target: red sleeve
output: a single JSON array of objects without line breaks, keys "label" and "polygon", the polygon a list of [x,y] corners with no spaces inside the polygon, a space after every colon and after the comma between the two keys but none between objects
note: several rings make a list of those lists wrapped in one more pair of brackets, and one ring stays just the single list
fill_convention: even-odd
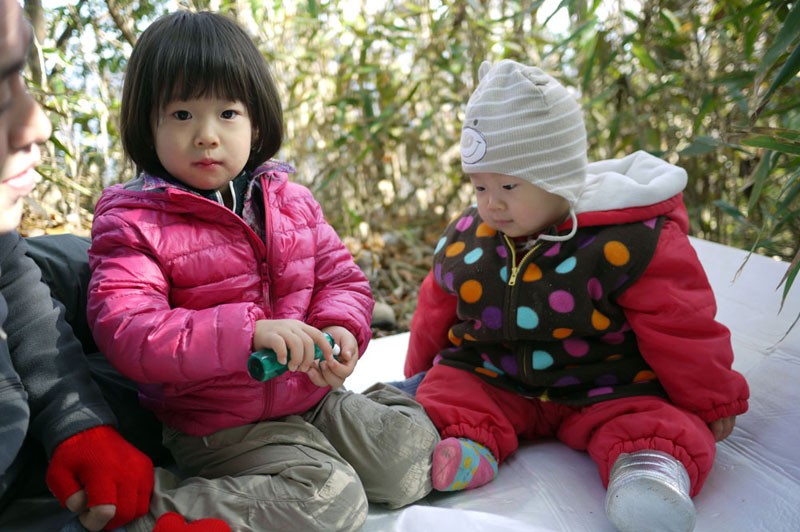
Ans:
[{"label": "red sleeve", "polygon": [[659,379],[673,403],[695,413],[706,422],[744,413],[747,409],[748,386],[743,376],[731,368],[733,357],[729,329],[715,320],[716,310],[715,299],[704,270],[686,235],[674,220],[668,220],[664,225],[655,253],[647,269],[637,281],[617,299],[636,335],[640,351]]},{"label": "red sleeve", "polygon": [[456,311],[457,307],[457,297],[444,291],[436,282],[431,271],[424,280],[420,288],[417,306],[412,319],[410,337],[404,371],[406,377],[410,377],[431,367],[435,357],[441,350],[449,344],[448,331],[457,321]]}]

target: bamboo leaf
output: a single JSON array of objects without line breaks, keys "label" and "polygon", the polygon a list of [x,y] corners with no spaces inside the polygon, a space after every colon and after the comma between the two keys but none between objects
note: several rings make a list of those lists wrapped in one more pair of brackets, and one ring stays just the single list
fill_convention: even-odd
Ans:
[{"label": "bamboo leaf", "polygon": [[632,46],[631,50],[634,56],[641,62],[644,67],[653,72],[657,72],[664,68],[658,61],[651,57],[643,45],[637,43]]},{"label": "bamboo leaf", "polygon": [[763,155],[753,174],[753,188],[748,205],[748,215],[752,216],[754,207],[761,193],[764,183],[772,168],[772,151],[766,151]]},{"label": "bamboo leaf", "polygon": [[741,144],[753,147],[765,148],[771,150],[798,155],[800,155],[800,142],[785,141],[781,141],[769,136],[762,135],[741,140]]},{"label": "bamboo leaf", "polygon": [[800,69],[800,44],[799,42],[790,56],[784,64],[776,76],[767,92],[762,99],[754,115],[757,117],[766,105],[772,95],[778,88],[786,83],[795,76]]},{"label": "bamboo leaf", "polygon": [[790,13],[786,17],[783,25],[773,43],[764,55],[761,61],[761,65],[759,69],[759,74],[765,72],[771,68],[780,55],[800,34],[800,2],[795,2]]}]

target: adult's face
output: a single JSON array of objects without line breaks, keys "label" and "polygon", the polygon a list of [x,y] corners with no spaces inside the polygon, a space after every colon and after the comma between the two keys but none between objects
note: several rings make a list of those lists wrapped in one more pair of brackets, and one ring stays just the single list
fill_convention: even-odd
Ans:
[{"label": "adult's face", "polygon": [[38,177],[34,170],[41,158],[38,144],[48,139],[51,133],[50,122],[36,102],[27,91],[21,74],[31,37],[31,28],[23,16],[18,0],[0,0],[0,233],[11,231],[19,224],[22,213],[23,198],[33,189]]}]

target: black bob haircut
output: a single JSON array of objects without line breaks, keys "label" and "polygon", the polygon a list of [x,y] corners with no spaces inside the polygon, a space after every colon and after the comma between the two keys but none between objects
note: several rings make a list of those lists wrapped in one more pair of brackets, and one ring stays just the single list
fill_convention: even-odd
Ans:
[{"label": "black bob haircut", "polygon": [[251,151],[245,169],[249,171],[276,154],[281,145],[283,136],[283,118],[279,95],[265,59],[251,39],[238,24],[222,15],[210,12],[179,11],[157,19],[140,35],[129,60],[123,87],[120,124],[123,149],[140,171],[166,178],[170,177],[159,160],[154,146],[152,118],[171,101],[208,96],[243,102],[247,109],[253,128]]}]

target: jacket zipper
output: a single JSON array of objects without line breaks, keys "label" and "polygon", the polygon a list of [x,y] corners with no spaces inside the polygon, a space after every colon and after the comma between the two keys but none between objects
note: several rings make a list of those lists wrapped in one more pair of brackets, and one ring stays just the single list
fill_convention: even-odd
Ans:
[{"label": "jacket zipper", "polygon": [[[528,250],[517,266],[515,246],[508,236],[503,234],[504,240],[510,251],[511,263],[511,270],[509,277],[508,284],[509,288],[507,292],[505,315],[507,318],[505,321],[505,334],[506,338],[510,338],[512,325],[511,323],[513,295],[517,277],[521,268],[525,265],[526,262],[532,255],[542,245],[542,241],[537,242],[530,250]],[[523,363],[522,368],[523,378],[527,379],[527,363]]]},{"label": "jacket zipper", "polygon": [[[271,214],[266,201],[267,190],[262,187],[264,198],[265,232],[265,241],[262,243],[261,239],[255,232],[246,222],[233,212],[223,205],[208,199],[181,190],[177,188],[172,188],[173,193],[186,194],[188,197],[212,204],[217,208],[221,208],[233,215],[237,223],[243,227],[255,250],[259,261],[263,256],[264,261],[263,265],[270,293],[266,295],[262,295],[265,307],[272,304],[271,291],[272,284],[269,275],[268,265],[270,260],[270,247],[267,242],[268,232],[271,222]],[[266,418],[272,402],[272,386],[264,386],[264,408],[262,412],[262,418]],[[259,246],[263,246],[263,254],[260,250]],[[262,264],[259,262],[259,269],[262,269]],[[270,307],[270,316],[272,316],[272,310]],[[254,178],[260,179],[260,175]]]}]

